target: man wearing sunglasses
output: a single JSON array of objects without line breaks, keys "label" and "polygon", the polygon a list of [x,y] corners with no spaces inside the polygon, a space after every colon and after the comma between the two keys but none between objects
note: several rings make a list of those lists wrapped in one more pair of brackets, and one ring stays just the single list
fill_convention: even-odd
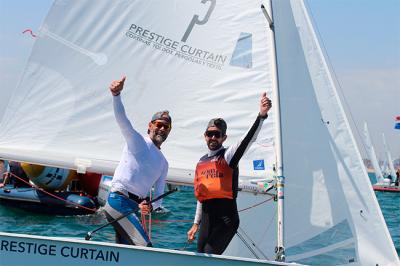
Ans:
[{"label": "man wearing sunglasses", "polygon": [[221,118],[215,118],[210,120],[204,134],[205,139],[209,152],[201,158],[196,167],[195,178],[194,182],[195,188],[195,195],[198,201],[196,211],[194,223],[192,227],[187,233],[189,242],[193,241],[198,230],[200,231],[197,246],[197,251],[210,254],[222,254],[237,231],[239,224],[239,218],[236,201],[238,186],[238,180],[239,172],[238,165],[239,161],[245,152],[255,140],[262,126],[263,122],[268,116],[268,112],[272,105],[270,99],[263,92],[260,102],[260,111],[254,123],[245,135],[235,144],[226,149],[223,144],[227,137],[226,133],[227,125],[225,121]]},{"label": "man wearing sunglasses", "polygon": [[[121,100],[121,95],[126,77],[124,76],[121,80],[117,80],[112,82],[109,88],[113,96],[113,104],[115,117],[126,143],[122,153],[121,159],[115,171],[111,185],[111,190],[105,208],[105,213],[108,221],[112,221],[124,214],[140,210],[142,214],[147,214],[152,211],[152,206],[147,203],[148,199],[148,195],[153,185],[155,189],[155,198],[163,193],[165,185],[168,168],[168,163],[164,156],[160,150],[162,143],[166,140],[171,129],[171,118],[168,111],[161,111],[154,114],[148,125],[148,136],[143,136],[135,130],[126,115],[124,107]],[[153,246],[135,213],[128,216],[112,224],[116,232],[116,242],[126,244],[146,246]],[[153,204],[155,208],[162,205],[160,200]]]}]

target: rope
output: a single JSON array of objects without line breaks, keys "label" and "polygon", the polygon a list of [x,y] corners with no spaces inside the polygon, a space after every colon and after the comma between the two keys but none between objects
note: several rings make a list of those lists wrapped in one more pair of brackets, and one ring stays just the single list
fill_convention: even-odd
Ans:
[{"label": "rope", "polygon": [[[259,253],[260,252],[263,255],[265,259],[269,260],[269,259],[265,254],[255,243],[250,237],[251,236],[248,236],[244,230],[239,226],[238,231],[240,230],[243,235],[250,241],[251,241],[251,245],[255,247]],[[240,233],[238,232],[237,232],[238,234]],[[244,238],[242,235],[243,238],[242,241]]]},{"label": "rope", "polygon": [[[237,231],[236,233],[239,238],[241,239],[244,244],[251,252],[257,259],[260,259],[249,243],[246,241],[245,237],[244,237]],[[274,198],[273,196],[263,201],[248,207],[238,211],[239,212],[245,211],[258,206],[267,202],[273,199]],[[251,241],[252,246],[254,246],[267,260],[268,258],[257,246],[245,232],[244,230],[239,227],[239,231],[240,229],[244,235]]]},{"label": "rope", "polygon": [[151,237],[148,232],[146,222],[146,218],[145,214],[141,213],[141,220],[142,226],[145,232],[148,236],[151,241]]},{"label": "rope", "polygon": [[4,172],[2,175],[2,183],[0,184],[5,185],[6,181],[6,178],[7,172]]},{"label": "rope", "polygon": [[64,202],[69,203],[78,207],[81,208],[94,212],[96,212],[97,209],[93,209],[68,200],[64,199],[53,194],[35,185],[33,185],[22,178],[10,172],[7,172],[3,174],[8,174],[13,177],[27,184],[33,188],[42,192],[52,197]]},{"label": "rope", "polygon": [[256,253],[252,248],[247,242],[244,238],[245,237],[242,237],[240,233],[237,231],[236,233],[238,236],[242,241],[245,245],[257,259],[260,259]]},{"label": "rope", "polygon": [[178,250],[182,251],[186,250],[187,246],[188,248],[189,243],[190,242],[186,241],[183,247],[178,249]]},{"label": "rope", "polygon": [[[155,223],[180,223],[178,222],[186,223],[190,223],[194,221],[192,220],[183,219],[169,220],[162,220],[152,219],[152,222]],[[273,199],[273,197],[272,197],[265,200],[254,205],[250,206],[238,211],[239,212],[245,211],[252,208],[256,207]]]},{"label": "rope", "polygon": [[[152,213],[150,210],[149,217],[149,238],[151,241],[152,235]],[[151,201],[152,199],[152,193],[150,190],[149,200]]]},{"label": "rope", "polygon": [[245,211],[260,205],[269,201],[273,199],[275,197],[272,197],[268,199],[256,204],[251,206],[238,211],[239,212]]},{"label": "rope", "polygon": [[[152,222],[155,223],[180,223],[178,222],[186,223],[190,223],[194,221],[192,220],[183,219],[169,220],[162,220],[152,219]],[[275,197],[272,197],[265,200],[254,205],[250,206],[238,211],[239,212],[245,211],[252,208],[256,207],[269,201],[273,199]]]},{"label": "rope", "polygon": [[177,222],[176,223],[180,222],[185,223],[191,223],[194,221],[192,220],[157,220],[153,219],[153,223],[173,223]]}]

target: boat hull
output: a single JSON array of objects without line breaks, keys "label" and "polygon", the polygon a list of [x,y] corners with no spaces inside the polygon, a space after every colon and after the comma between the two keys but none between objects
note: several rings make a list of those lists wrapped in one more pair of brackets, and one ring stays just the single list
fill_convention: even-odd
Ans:
[{"label": "boat hull", "polygon": [[6,266],[27,265],[27,261],[30,266],[41,265],[101,265],[105,264],[110,265],[139,265],[143,266],[150,265],[217,265],[235,266],[260,265],[299,265],[297,264],[283,263],[270,261],[230,257],[226,256],[201,254],[193,252],[161,249],[96,242],[81,240],[57,238],[7,233],[0,232],[0,251],[1,265]]},{"label": "boat hull", "polygon": [[373,187],[374,191],[389,192],[400,192],[400,186],[394,186],[378,185],[373,185]]},{"label": "boat hull", "polygon": [[[0,204],[22,209],[33,212],[42,214],[61,215],[80,215],[93,214],[97,209],[94,201],[88,197],[69,192],[57,192],[51,193],[58,197],[58,198],[53,197],[41,191],[31,188],[15,188],[12,186],[6,186],[0,190]],[[84,206],[84,208],[79,206]]]}]

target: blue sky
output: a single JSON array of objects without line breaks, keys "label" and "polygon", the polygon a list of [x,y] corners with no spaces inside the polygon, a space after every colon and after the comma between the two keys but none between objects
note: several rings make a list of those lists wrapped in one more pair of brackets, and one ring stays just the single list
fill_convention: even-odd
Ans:
[{"label": "blue sky", "polygon": [[[379,157],[383,157],[381,132],[385,134],[394,158],[400,158],[400,130],[394,130],[394,117],[400,113],[400,0],[305,0],[328,55],[330,64],[333,68],[340,86],[339,93],[342,97],[349,119],[352,124],[354,134],[359,144],[361,152],[365,153],[360,141],[359,131],[361,133],[364,121],[368,122],[372,138]],[[0,98],[0,115],[5,107],[4,99],[9,98],[6,94],[11,92],[15,87],[27,61],[34,41],[28,34],[21,34],[25,29],[31,28],[35,33],[44,19],[53,1],[49,0],[0,0],[0,83],[2,88],[8,88]]]}]

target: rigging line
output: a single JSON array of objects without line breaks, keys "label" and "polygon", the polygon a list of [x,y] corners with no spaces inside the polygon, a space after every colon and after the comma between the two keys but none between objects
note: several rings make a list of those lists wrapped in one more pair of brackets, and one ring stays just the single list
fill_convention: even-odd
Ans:
[{"label": "rigging line", "polygon": [[[152,206],[149,214],[149,238],[151,241],[152,236]],[[149,200],[151,201],[152,199],[152,190],[150,190]]]},{"label": "rigging line", "polygon": [[194,221],[192,220],[183,220],[185,219],[179,220],[163,220],[153,219],[153,221],[152,219],[153,223],[176,223],[180,222],[185,223],[191,223]]},{"label": "rigging line", "polygon": [[344,93],[342,87],[341,83],[336,73],[332,63],[329,55],[327,51],[326,46],[323,39],[315,20],[313,15],[312,10],[308,2],[308,0],[305,0],[304,2],[309,12],[311,20],[312,20],[313,26],[320,41],[320,43],[322,47],[321,48],[326,56],[326,60],[333,75],[334,79],[336,82],[338,86],[338,91],[340,92],[341,96],[342,99],[349,113],[350,118],[356,130],[358,136],[360,140],[361,144],[364,149],[364,153],[366,153],[367,154],[365,145],[363,139],[363,138],[358,127],[356,123],[353,115],[351,111],[350,106],[347,101]]},{"label": "rigging line", "polygon": [[250,237],[251,236],[247,235],[245,231],[239,226],[239,229],[244,236],[251,242],[252,246],[254,246],[257,250],[259,252],[263,255],[265,259],[269,260],[268,256],[266,255],[265,254],[255,243]]},{"label": "rigging line", "polygon": [[150,242],[151,240],[149,233],[147,229],[146,220],[146,215],[142,213],[141,214],[141,220],[142,226],[145,232],[149,238]]},{"label": "rigging line", "polygon": [[190,241],[186,241],[183,247],[178,249],[178,250],[182,251],[186,250],[187,246],[188,248],[189,242]]},{"label": "rigging line", "polygon": [[241,233],[237,232],[236,233],[240,239],[241,239],[244,244],[251,252],[257,259],[260,259],[255,252],[251,247],[246,241],[240,234]]},{"label": "rigging line", "polygon": [[273,195],[270,199],[269,197],[268,199],[254,205],[243,209],[238,211],[239,212],[245,211],[249,209],[253,208],[269,201],[273,199],[274,197]]},{"label": "rigging line", "polygon": [[265,236],[268,232],[273,222],[274,221],[277,214],[277,212],[272,212],[274,213],[265,229],[261,238],[262,239],[264,239]]},{"label": "rigging line", "polygon": [[79,204],[62,198],[55,195],[35,185],[33,185],[21,178],[14,174],[10,172],[8,172],[11,176],[16,178],[25,183],[29,185],[33,188],[42,192],[49,195],[50,196],[57,199],[71,204],[76,206],[80,208],[86,209],[91,211],[96,212],[96,209],[89,208],[85,206]]}]

